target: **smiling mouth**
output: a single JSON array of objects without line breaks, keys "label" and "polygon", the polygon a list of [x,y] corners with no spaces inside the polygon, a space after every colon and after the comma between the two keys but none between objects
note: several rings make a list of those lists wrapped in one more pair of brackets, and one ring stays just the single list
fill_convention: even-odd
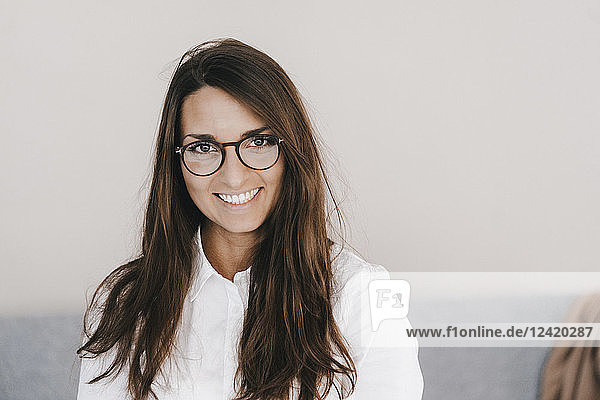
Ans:
[{"label": "smiling mouth", "polygon": [[259,187],[243,193],[232,195],[217,193],[213,193],[217,198],[230,205],[243,205],[248,203],[257,196],[259,192],[263,189],[263,187]]}]

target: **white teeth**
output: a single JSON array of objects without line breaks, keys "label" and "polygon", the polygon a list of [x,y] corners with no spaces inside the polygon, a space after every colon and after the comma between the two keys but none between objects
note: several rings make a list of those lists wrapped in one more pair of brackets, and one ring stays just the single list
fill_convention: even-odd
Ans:
[{"label": "white teeth", "polygon": [[243,204],[251,200],[258,192],[261,188],[257,188],[245,193],[233,195],[222,194],[218,194],[219,197],[226,202],[233,204],[240,205],[238,204]]}]

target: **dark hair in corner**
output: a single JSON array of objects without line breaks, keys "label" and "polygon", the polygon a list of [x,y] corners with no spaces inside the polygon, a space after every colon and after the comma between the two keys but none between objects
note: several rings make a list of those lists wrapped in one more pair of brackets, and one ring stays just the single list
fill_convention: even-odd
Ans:
[{"label": "dark hair in corner", "polygon": [[[341,211],[333,195],[318,148],[314,131],[298,91],[284,70],[268,55],[238,40],[227,38],[208,41],[186,52],[180,60],[171,80],[163,107],[156,146],[152,179],[144,221],[141,253],[134,259],[111,272],[96,289],[84,317],[85,342],[76,352],[92,358],[113,349],[115,356],[106,370],[88,383],[95,383],[128,368],[128,389],[135,400],[156,397],[151,385],[172,351],[185,300],[194,272],[194,262],[198,249],[194,237],[204,216],[192,201],[187,191],[175,147],[181,144],[180,109],[186,97],[205,86],[219,87],[255,112],[285,143],[282,149],[285,165],[280,194],[271,213],[260,228],[260,239],[253,249],[248,304],[238,349],[239,359],[236,375],[237,400],[287,399],[296,377],[300,386],[300,400],[325,398],[333,385],[341,399],[355,391],[356,368],[333,316],[332,299],[334,292],[331,250],[332,241],[327,235],[327,226],[331,223],[327,209],[326,188],[331,196],[339,221],[346,232]],[[350,393],[344,393],[346,386],[337,374],[342,374],[350,383]],[[318,393],[321,385],[325,387],[324,393]],[[336,383],[339,378],[341,394]]]}]

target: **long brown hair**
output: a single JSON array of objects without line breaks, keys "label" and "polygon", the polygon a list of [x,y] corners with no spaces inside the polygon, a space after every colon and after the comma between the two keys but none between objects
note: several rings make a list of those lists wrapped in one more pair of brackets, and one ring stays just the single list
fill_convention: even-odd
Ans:
[{"label": "long brown hair", "polygon": [[[107,369],[88,383],[93,383],[118,373],[128,366],[128,389],[135,400],[156,397],[151,385],[172,351],[185,300],[194,273],[193,266],[198,249],[194,237],[204,216],[191,199],[187,191],[175,147],[181,143],[181,108],[185,98],[206,85],[221,88],[257,114],[284,142],[282,153],[285,165],[279,197],[271,213],[260,228],[260,239],[251,250],[252,263],[248,302],[238,349],[238,368],[236,374],[237,400],[287,399],[295,378],[300,386],[300,400],[325,398],[333,385],[341,399],[355,390],[356,368],[333,316],[332,299],[335,291],[330,247],[334,242],[328,237],[327,228],[332,226],[326,202],[331,199],[339,222],[344,228],[344,219],[327,178],[314,131],[298,91],[284,70],[268,55],[236,39],[226,38],[206,42],[184,53],[173,75],[166,95],[157,138],[152,181],[144,221],[141,253],[134,259],[111,272],[96,289],[84,317],[84,330],[87,340],[76,352],[93,358],[112,349],[115,355]],[[326,188],[331,197],[326,199]]]}]

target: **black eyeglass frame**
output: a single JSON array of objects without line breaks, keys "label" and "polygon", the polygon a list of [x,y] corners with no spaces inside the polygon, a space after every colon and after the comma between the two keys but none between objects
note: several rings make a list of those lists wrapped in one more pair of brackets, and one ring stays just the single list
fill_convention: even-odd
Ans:
[{"label": "black eyeglass frame", "polygon": [[[210,139],[202,139],[191,142],[183,146],[177,146],[174,152],[179,154],[181,160],[188,171],[192,174],[198,176],[209,176],[217,172],[223,166],[226,156],[225,147],[230,146],[235,146],[235,151],[239,161],[245,166],[254,170],[265,170],[270,168],[276,164],[281,154],[281,148],[280,144],[284,140],[272,134],[264,134],[259,132],[253,134],[238,141],[221,143]],[[254,168],[245,163],[240,155],[239,146],[240,148],[241,143],[252,138],[261,137],[273,137],[278,140],[276,143],[278,152],[277,157],[271,165],[265,168]],[[208,174],[198,174],[192,171],[187,165],[183,156],[184,153],[189,146],[199,143],[200,142],[208,142],[216,145],[220,149],[221,155],[221,160],[219,166],[212,172]]]}]

